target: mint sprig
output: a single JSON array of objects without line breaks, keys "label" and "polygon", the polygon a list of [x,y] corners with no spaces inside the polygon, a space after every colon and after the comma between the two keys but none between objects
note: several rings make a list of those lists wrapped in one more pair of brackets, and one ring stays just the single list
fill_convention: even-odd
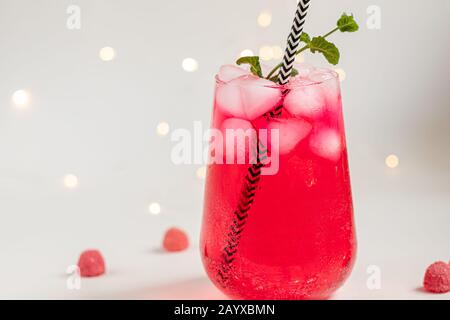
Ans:
[{"label": "mint sprig", "polygon": [[[311,38],[309,34],[305,32],[303,32],[300,38],[301,43],[302,41],[306,45],[297,51],[296,55],[308,50],[312,53],[321,53],[330,64],[337,65],[340,60],[340,52],[336,45],[326,39],[328,37],[338,31],[345,33],[348,32],[355,32],[359,30],[359,26],[353,15],[348,15],[344,12],[337,22],[336,27],[329,32],[321,36],[318,36]],[[254,66],[251,69],[253,74],[262,77],[258,57],[244,57],[238,60],[238,64],[252,62]],[[280,62],[265,78],[276,82],[278,78],[274,75],[282,65]],[[259,69],[257,68],[256,59],[257,58]]]},{"label": "mint sprig", "polygon": [[311,42],[311,38],[308,33],[304,32],[303,32],[300,37],[300,41],[305,43],[308,44]]},{"label": "mint sprig", "polygon": [[259,57],[257,56],[249,56],[245,57],[242,57],[235,62],[239,65],[245,64],[249,64],[250,66],[250,71],[255,75],[259,77],[263,78],[262,69],[260,63]]},{"label": "mint sprig", "polygon": [[348,16],[345,12],[338,21],[337,24],[338,27],[341,32],[355,32],[359,30],[359,27],[355,20],[353,15]]},{"label": "mint sprig", "polygon": [[324,37],[320,36],[312,39],[308,46],[311,52],[314,53],[318,52],[322,53],[327,60],[330,64],[335,65],[339,63],[340,57],[340,53],[337,47],[332,43],[328,41],[324,38]]}]

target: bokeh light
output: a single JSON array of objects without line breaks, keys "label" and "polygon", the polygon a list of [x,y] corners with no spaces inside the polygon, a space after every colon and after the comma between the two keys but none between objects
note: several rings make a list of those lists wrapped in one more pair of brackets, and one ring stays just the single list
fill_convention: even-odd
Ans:
[{"label": "bokeh light", "polygon": [[270,26],[272,22],[272,14],[271,12],[266,10],[266,11],[261,12],[258,16],[257,21],[259,26],[265,28]]},{"label": "bokeh light", "polygon": [[270,46],[262,46],[259,51],[259,55],[261,59],[261,60],[268,61],[272,59],[273,57],[273,48]]},{"label": "bokeh light", "polygon": [[397,155],[392,154],[392,155],[387,156],[385,160],[385,163],[387,167],[393,169],[398,167],[399,165],[399,159]]},{"label": "bokeh light", "polygon": [[155,202],[152,203],[151,202],[148,208],[149,212],[154,215],[156,215],[160,214],[161,210],[161,207],[159,203]]},{"label": "bokeh light", "polygon": [[182,62],[182,68],[187,72],[193,72],[198,70],[199,66],[198,61],[192,58],[185,58]]},{"label": "bokeh light", "polygon": [[20,108],[24,108],[28,106],[30,101],[30,95],[27,91],[23,90],[18,90],[14,92],[12,96],[12,101],[16,107]]},{"label": "bokeh light", "polygon": [[157,129],[156,130],[158,135],[162,136],[166,136],[170,131],[170,125],[166,122],[162,121],[157,125]]},{"label": "bokeh light", "polygon": [[206,166],[201,166],[203,167],[198,168],[196,172],[196,175],[198,179],[203,180],[206,178]]},{"label": "bokeh light", "polygon": [[240,54],[240,57],[253,56],[254,56],[254,52],[253,51],[249,49],[247,49],[243,50]]},{"label": "bokeh light", "polygon": [[107,62],[110,61],[114,60],[116,55],[115,49],[111,47],[105,47],[100,50],[99,55],[100,59]]},{"label": "bokeh light", "polygon": [[76,175],[72,174],[68,174],[64,176],[63,182],[65,187],[69,189],[74,189],[78,187],[79,183],[78,178]]},{"label": "bokeh light", "polygon": [[346,72],[341,68],[335,68],[334,71],[339,75],[339,79],[342,83],[346,78]]},{"label": "bokeh light", "polygon": [[272,49],[272,57],[275,59],[282,59],[284,54],[284,53],[283,49],[279,46],[273,46]]}]

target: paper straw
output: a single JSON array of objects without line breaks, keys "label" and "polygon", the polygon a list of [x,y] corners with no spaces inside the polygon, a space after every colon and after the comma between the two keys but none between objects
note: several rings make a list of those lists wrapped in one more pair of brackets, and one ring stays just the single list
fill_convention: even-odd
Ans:
[{"label": "paper straw", "polygon": [[279,71],[278,78],[278,83],[282,85],[287,84],[292,73],[294,63],[297,52],[300,42],[300,37],[303,32],[303,27],[306,19],[308,8],[309,8],[310,0],[299,0],[293,24],[288,38],[287,45],[284,56],[283,60],[283,64]]},{"label": "paper straw", "polygon": [[[262,162],[267,158],[267,148],[260,142],[258,142],[257,153],[257,163],[251,165],[248,169],[237,207],[234,213],[227,237],[227,244],[223,250],[222,255],[222,261],[217,271],[216,278],[216,282],[225,289],[230,279],[230,273],[238,248],[241,236],[248,218],[261,177],[261,170],[264,165]],[[288,40],[287,46],[283,60],[283,64],[278,75],[278,81],[281,86],[288,82],[292,72],[293,66],[300,41],[300,37],[303,31],[303,27],[309,6],[310,0],[300,0],[298,4],[294,21]],[[272,114],[281,114],[282,106],[278,106]]]}]

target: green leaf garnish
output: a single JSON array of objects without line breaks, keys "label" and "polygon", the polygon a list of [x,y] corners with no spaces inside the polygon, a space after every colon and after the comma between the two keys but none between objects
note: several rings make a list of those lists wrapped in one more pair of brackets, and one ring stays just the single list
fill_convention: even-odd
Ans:
[{"label": "green leaf garnish", "polygon": [[245,64],[249,64],[250,66],[250,71],[255,75],[262,78],[263,76],[259,58],[258,56],[249,56],[245,57],[242,57],[235,62],[239,65]]},{"label": "green leaf garnish", "polygon": [[[340,59],[340,53],[337,47],[332,43],[326,40],[326,38],[339,31],[344,32],[355,32],[359,30],[359,25],[355,20],[353,15],[348,15],[344,12],[337,22],[337,26],[335,27],[329,32],[321,36],[315,37],[311,39],[310,34],[303,32],[300,37],[300,41],[306,44],[296,52],[299,54],[305,51],[309,50],[313,53],[321,52],[327,60],[327,61],[333,65],[338,64]],[[240,58],[237,62],[238,65],[243,64],[249,64],[251,67],[251,72],[259,77],[263,77],[259,60],[259,57],[246,57]],[[266,78],[274,82],[278,80],[277,72],[283,63],[280,63],[270,71]],[[292,76],[298,75],[298,71],[294,69],[292,72]]]},{"label": "green leaf garnish", "polygon": [[340,53],[337,47],[332,43],[328,41],[323,37],[319,36],[312,39],[309,45],[309,47],[312,53],[320,52],[324,55],[328,62],[334,65],[338,64],[340,59]]},{"label": "green leaf garnish", "polygon": [[308,44],[311,42],[311,39],[308,33],[304,32],[303,32],[300,37],[300,41],[305,43]]},{"label": "green leaf garnish", "polygon": [[339,20],[338,19],[337,25],[340,31],[343,32],[355,32],[359,30],[359,26],[355,20],[354,19],[353,15],[350,15],[350,16],[345,13],[343,13],[343,14]]}]

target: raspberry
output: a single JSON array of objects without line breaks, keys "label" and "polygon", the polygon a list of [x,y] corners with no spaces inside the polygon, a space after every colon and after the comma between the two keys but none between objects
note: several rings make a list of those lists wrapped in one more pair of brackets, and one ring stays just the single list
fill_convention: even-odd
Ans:
[{"label": "raspberry", "polygon": [[189,242],[188,238],[186,234],[183,230],[176,228],[170,228],[170,229],[166,231],[163,242],[163,247],[166,251],[173,252],[182,251],[188,248],[189,244]]},{"label": "raspberry", "polygon": [[450,291],[450,265],[444,262],[435,262],[427,268],[424,279],[424,283],[423,283],[425,290],[434,293],[445,293]]},{"label": "raspberry", "polygon": [[80,269],[80,275],[83,277],[92,277],[99,276],[105,273],[105,265],[104,260],[101,254],[98,250],[85,250],[80,256],[78,262],[78,266]]}]

